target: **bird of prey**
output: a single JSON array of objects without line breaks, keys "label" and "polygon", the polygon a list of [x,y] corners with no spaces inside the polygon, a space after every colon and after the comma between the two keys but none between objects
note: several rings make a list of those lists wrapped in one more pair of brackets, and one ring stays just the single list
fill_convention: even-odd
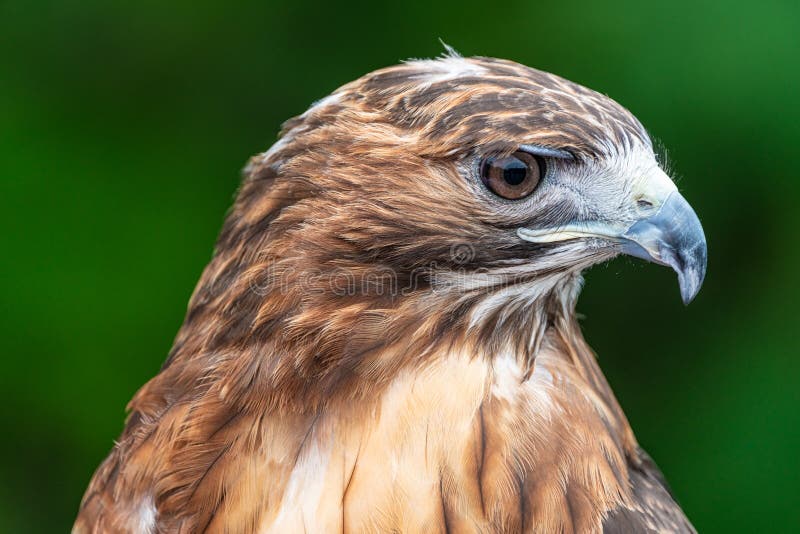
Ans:
[{"label": "bird of prey", "polygon": [[659,164],[646,130],[630,112],[609,98],[560,77],[505,60],[448,54],[436,59],[411,61],[376,71],[338,89],[283,126],[279,141],[246,165],[243,181],[165,364],[132,398],[124,431],[87,486],[73,533],[503,532],[694,532],[655,464],[641,448],[580,330],[575,310],[585,268],[625,253],[675,269],[684,301],[688,303],[701,287],[706,267],[706,242],[698,217]]}]

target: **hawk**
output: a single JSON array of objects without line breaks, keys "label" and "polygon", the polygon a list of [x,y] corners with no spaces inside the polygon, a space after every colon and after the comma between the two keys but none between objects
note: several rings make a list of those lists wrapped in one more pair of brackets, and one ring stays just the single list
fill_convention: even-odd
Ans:
[{"label": "hawk", "polygon": [[278,142],[246,165],[244,179],[165,364],[134,396],[122,435],[88,484],[73,533],[254,532],[694,532],[657,467],[640,446],[582,334],[574,311],[586,268],[624,253],[674,268],[686,304],[698,293],[706,270],[706,243],[698,217],[659,164],[646,130],[630,112],[605,96],[554,75],[505,60],[449,54],[434,60],[415,60],[371,73],[337,90],[285,124]]}]

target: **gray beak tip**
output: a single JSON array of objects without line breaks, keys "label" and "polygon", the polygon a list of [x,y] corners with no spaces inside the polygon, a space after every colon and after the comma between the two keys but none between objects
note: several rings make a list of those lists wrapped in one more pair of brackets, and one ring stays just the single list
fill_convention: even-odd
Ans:
[{"label": "gray beak tip", "polygon": [[679,284],[681,296],[684,305],[688,305],[696,296],[698,294],[703,282],[705,272],[694,269],[689,269],[684,271],[678,271]]},{"label": "gray beak tip", "polygon": [[706,272],[707,262],[707,247],[704,235],[698,221],[695,232],[688,232],[683,235],[692,237],[685,240],[682,247],[665,251],[663,255],[668,265],[674,269],[678,276],[679,287],[683,304],[687,305],[695,298],[703,284]]}]

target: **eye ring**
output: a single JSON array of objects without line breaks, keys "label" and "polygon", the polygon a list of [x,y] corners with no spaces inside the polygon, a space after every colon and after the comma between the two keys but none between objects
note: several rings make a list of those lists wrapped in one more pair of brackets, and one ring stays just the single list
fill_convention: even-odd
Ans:
[{"label": "eye ring", "polygon": [[546,165],[542,158],[523,151],[518,151],[506,156],[487,156],[480,162],[480,178],[485,187],[494,194],[507,200],[520,200],[529,196],[536,188],[546,172]]}]

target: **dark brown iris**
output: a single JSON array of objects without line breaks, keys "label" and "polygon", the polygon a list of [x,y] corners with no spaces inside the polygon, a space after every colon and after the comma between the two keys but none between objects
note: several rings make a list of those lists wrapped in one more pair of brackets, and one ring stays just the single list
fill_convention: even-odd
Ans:
[{"label": "dark brown iris", "polygon": [[534,191],[540,181],[544,168],[544,162],[535,156],[522,151],[518,151],[508,156],[500,157],[489,156],[484,159],[481,166],[481,179],[486,187],[495,194],[505,199],[516,200],[526,197]]}]

